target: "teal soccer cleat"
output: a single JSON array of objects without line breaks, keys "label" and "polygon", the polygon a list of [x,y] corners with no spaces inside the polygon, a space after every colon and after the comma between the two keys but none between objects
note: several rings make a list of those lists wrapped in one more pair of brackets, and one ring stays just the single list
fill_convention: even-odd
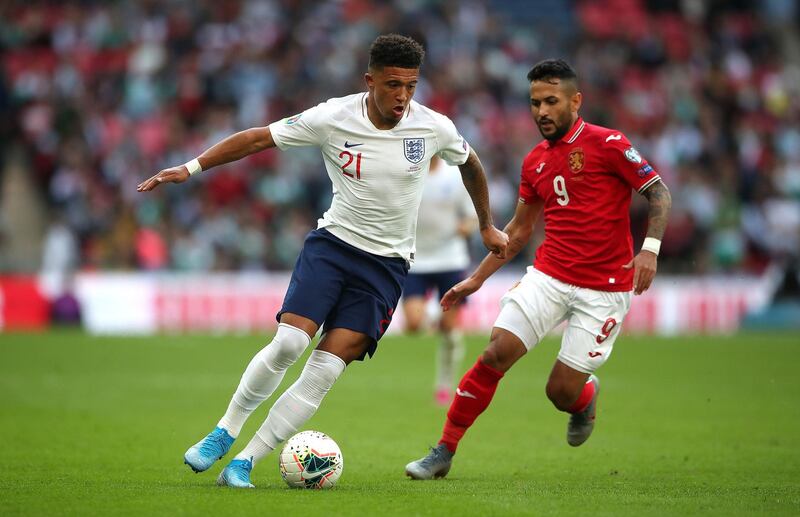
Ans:
[{"label": "teal soccer cleat", "polygon": [[228,434],[226,430],[219,427],[217,427],[199,442],[187,450],[184,456],[184,463],[188,465],[196,473],[203,472],[212,466],[216,461],[224,456],[229,450],[235,439]]},{"label": "teal soccer cleat", "polygon": [[253,466],[251,460],[243,459],[235,459],[230,462],[220,474],[217,480],[217,484],[221,486],[227,486],[237,488],[254,488],[254,486],[250,481],[250,473]]}]

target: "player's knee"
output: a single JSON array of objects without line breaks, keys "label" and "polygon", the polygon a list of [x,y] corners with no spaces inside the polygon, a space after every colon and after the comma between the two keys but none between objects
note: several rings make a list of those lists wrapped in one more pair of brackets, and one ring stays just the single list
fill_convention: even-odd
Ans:
[{"label": "player's knee", "polygon": [[567,388],[564,384],[551,381],[546,385],[546,395],[556,408],[562,411],[568,410],[574,402],[574,395]]},{"label": "player's knee", "polygon": [[314,349],[305,367],[302,375],[313,378],[314,382],[312,383],[316,388],[327,392],[347,366],[343,359],[332,353]]},{"label": "player's knee", "polygon": [[499,360],[497,351],[494,347],[490,346],[483,352],[481,357],[481,361],[486,365],[498,370]]},{"label": "player's knee", "polygon": [[490,345],[484,352],[480,360],[486,365],[494,369],[504,373],[509,370],[513,363],[508,356],[501,348]]},{"label": "player's knee", "polygon": [[310,343],[311,339],[303,330],[286,324],[280,324],[276,335],[272,342],[267,348],[267,356],[266,360],[269,366],[279,370],[283,370],[294,364],[303,353]]},{"label": "player's knee", "polygon": [[493,333],[490,343],[484,352],[481,359],[484,364],[504,373],[508,371],[518,359],[522,357],[527,351],[523,345],[519,344],[513,340],[506,339],[502,333]]},{"label": "player's knee", "polygon": [[452,332],[455,330],[456,326],[455,322],[450,318],[446,318],[442,317],[439,324],[439,329],[441,333],[447,334]]},{"label": "player's knee", "polygon": [[416,334],[422,331],[422,323],[421,319],[412,318],[408,318],[406,322],[406,332],[412,334]]}]

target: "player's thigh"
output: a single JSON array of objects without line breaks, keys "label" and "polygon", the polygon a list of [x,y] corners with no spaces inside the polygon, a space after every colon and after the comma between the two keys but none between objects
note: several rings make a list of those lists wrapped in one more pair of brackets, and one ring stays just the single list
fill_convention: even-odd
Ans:
[{"label": "player's thigh", "polygon": [[553,328],[564,320],[567,314],[570,286],[548,276],[529,267],[525,276],[501,298],[501,311],[493,326],[504,329],[517,336],[528,350],[534,348]]},{"label": "player's thigh", "polygon": [[284,314],[290,314],[313,321],[318,328],[335,305],[347,281],[349,272],[342,266],[350,261],[351,253],[348,249],[333,241],[320,230],[314,230],[308,234],[294,268],[281,309],[277,315],[277,320],[284,323]]},{"label": "player's thigh", "polygon": [[336,306],[331,312],[325,322],[323,329],[324,334],[337,329],[346,329],[363,334],[371,338],[370,346],[365,350],[371,358],[377,348],[377,344],[390,325],[399,297],[399,291],[396,299],[359,289],[346,288],[342,293]]},{"label": "player's thigh", "polygon": [[365,334],[361,332],[343,328],[335,328],[325,332],[316,349],[331,353],[342,359],[346,364],[350,364],[352,361],[363,358],[373,343],[373,339]]},{"label": "player's thigh", "polygon": [[405,279],[402,295],[403,299],[403,308],[406,320],[406,330],[413,332],[419,331],[422,327],[425,317],[427,294],[430,288],[430,282],[427,274],[422,274],[410,272]]},{"label": "player's thigh", "polygon": [[353,264],[353,271],[335,306],[327,316],[323,329],[325,333],[339,328],[346,329],[364,334],[370,338],[370,345],[366,351],[371,357],[377,348],[377,344],[389,326],[400,298],[407,272],[407,268],[403,259],[369,256],[362,258]]},{"label": "player's thigh", "polygon": [[427,302],[425,298],[421,296],[406,297],[404,294],[403,301],[403,308],[406,325],[406,331],[415,332],[419,331],[422,327],[425,315]]},{"label": "player's thigh", "polygon": [[589,375],[597,370],[610,356],[626,315],[630,308],[631,292],[605,292],[580,288],[572,304],[568,324],[562,339],[562,345],[557,359],[569,367]]},{"label": "player's thigh", "polygon": [[481,359],[483,363],[493,368],[502,372],[506,372],[522,357],[527,353],[528,349],[519,337],[506,329],[495,327],[492,331],[489,344],[483,353]]},{"label": "player's thigh", "polygon": [[[466,277],[466,272],[463,270],[451,270],[441,272],[434,275],[436,287],[440,300],[446,292]],[[439,320],[439,329],[443,332],[447,333],[453,330],[458,326],[461,307],[469,302],[469,297],[463,299],[458,305],[445,312],[443,312]]]}]

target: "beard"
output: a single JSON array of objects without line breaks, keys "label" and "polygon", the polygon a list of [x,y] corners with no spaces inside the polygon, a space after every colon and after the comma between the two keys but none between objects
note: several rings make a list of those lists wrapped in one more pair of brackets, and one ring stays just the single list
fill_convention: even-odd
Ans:
[{"label": "beard", "polygon": [[552,142],[557,141],[564,137],[570,129],[570,118],[558,121],[551,119],[547,120],[552,124],[554,131],[548,135],[543,130],[540,123],[537,120],[537,126],[542,136],[547,140]]}]

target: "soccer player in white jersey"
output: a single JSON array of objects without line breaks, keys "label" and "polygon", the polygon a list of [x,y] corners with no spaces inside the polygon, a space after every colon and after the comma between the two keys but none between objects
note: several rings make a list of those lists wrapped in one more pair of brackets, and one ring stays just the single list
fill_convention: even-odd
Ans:
[{"label": "soccer player in white jersey", "polygon": [[[403,305],[407,332],[417,332],[424,326],[428,299],[432,291],[436,290],[440,299],[452,287],[465,278],[465,271],[470,261],[467,238],[477,227],[477,222],[470,198],[462,183],[459,169],[446,163],[435,156],[431,162],[431,166],[419,210],[416,244],[417,253],[403,290]],[[460,304],[452,310],[441,313],[437,325],[442,338],[437,354],[434,400],[441,405],[449,405],[455,386],[455,375],[464,353],[464,344],[458,328]]]},{"label": "soccer player in white jersey", "polygon": [[365,80],[368,91],[329,101],[268,126],[248,129],[224,139],[187,164],[163,170],[137,186],[144,193],[165,182],[183,183],[193,174],[272,147],[319,146],[333,189],[333,203],[307,237],[295,267],[278,319],[278,331],[270,344],[256,354],[247,367],[223,417],[213,431],[186,452],[183,459],[197,473],[205,470],[227,453],[249,415],[277,388],[287,369],[298,359],[322,325],[322,336],[295,383],[275,401],[262,427],[220,474],[217,484],[243,488],[252,487],[249,476],[254,465],[290,436],[315,413],[325,395],[349,363],[372,355],[393,316],[414,251],[417,212],[431,157],[437,155],[459,167],[464,184],[472,200],[485,246],[499,257],[504,257],[509,238],[492,225],[485,174],[478,158],[448,118],[412,101],[424,52],[415,40],[399,35],[382,35],[373,42]]}]

